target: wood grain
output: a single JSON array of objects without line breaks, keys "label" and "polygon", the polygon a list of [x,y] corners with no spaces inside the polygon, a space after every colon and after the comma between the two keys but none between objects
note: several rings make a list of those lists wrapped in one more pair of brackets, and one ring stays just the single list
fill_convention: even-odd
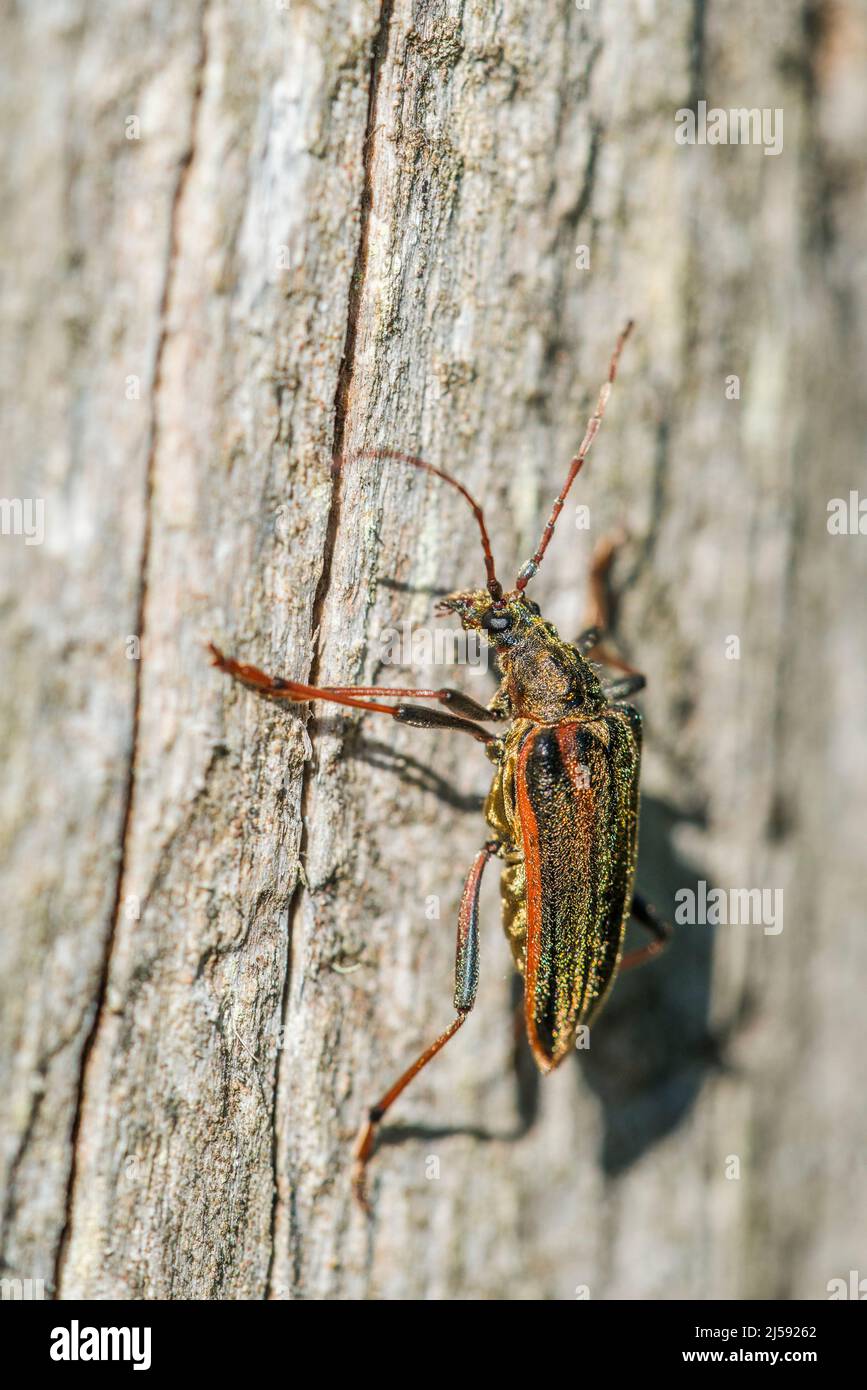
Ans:
[{"label": "wood grain", "polygon": [[[829,1280],[863,1266],[864,875],[865,743],[864,539],[828,534],[827,505],[863,478],[865,305],[865,11],[852,2],[798,8],[699,0],[693,5],[491,6],[450,0],[268,4],[67,4],[3,15],[8,74],[2,159],[4,496],[45,499],[45,543],[2,536],[2,1116],[3,1270],[66,1298],[825,1298]],[[227,682],[208,666],[205,641],[284,676],[327,683],[452,684],[489,699],[492,674],[388,659],[387,634],[405,620],[429,636],[437,594],[482,579],[473,517],[454,493],[415,471],[362,460],[333,475],[334,453],[397,448],[453,469],[485,504],[504,582],[531,553],[626,317],[638,320],[595,452],[570,501],[532,593],[566,636],[578,631],[593,539],[622,524],[630,536],[612,571],[617,643],[649,675],[640,883],[668,916],[679,887],[782,888],[785,928],[683,926],[667,959],[621,982],[585,1053],[541,1083],[513,1042],[514,989],[493,881],[484,888],[480,1000],[465,1029],[401,1101],[372,1168],[372,1222],[350,1200],[349,1149],[363,1109],[451,1017],[453,929],[462,879],[485,833],[478,810],[491,769],[476,746],[340,711],[280,709]],[[784,109],[784,151],[676,144],[675,111],[696,102]]]}]

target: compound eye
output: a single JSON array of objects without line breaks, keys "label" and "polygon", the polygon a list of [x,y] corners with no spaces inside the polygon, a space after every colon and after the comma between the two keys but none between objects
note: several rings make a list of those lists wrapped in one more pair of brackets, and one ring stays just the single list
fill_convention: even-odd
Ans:
[{"label": "compound eye", "polygon": [[510,629],[512,625],[512,616],[506,611],[491,609],[482,617],[481,624],[487,630],[493,633],[501,633]]},{"label": "compound eye", "polygon": [[527,605],[530,611],[535,615],[539,616],[541,611],[539,605],[535,602],[531,600],[526,600]]}]

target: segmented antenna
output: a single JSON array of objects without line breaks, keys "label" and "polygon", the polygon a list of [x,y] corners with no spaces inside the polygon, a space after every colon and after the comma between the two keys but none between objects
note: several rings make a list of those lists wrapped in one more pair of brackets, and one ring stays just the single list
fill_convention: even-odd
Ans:
[{"label": "segmented antenna", "polygon": [[622,349],[633,328],[633,321],[629,320],[620,334],[610,361],[607,379],[601,387],[595,411],[588,422],[579,453],[572,459],[566,481],[554,504],[550,517],[544,529],[537,549],[531,559],[522,566],[516,581],[516,589],[521,592],[537,572],[554,531],[555,525],[572,484],[583,464],[599,429],[616,375]]},{"label": "segmented antenna", "polygon": [[407,464],[440,478],[459,492],[470,505],[479,527],[487,579],[487,589],[494,601],[498,603],[502,600],[503,590],[496,576],[493,555],[482,509],[469,492],[458,480],[446,472],[416,457],[387,449],[358,450],[335,459],[333,467],[338,471],[345,462],[356,459],[386,460]]}]

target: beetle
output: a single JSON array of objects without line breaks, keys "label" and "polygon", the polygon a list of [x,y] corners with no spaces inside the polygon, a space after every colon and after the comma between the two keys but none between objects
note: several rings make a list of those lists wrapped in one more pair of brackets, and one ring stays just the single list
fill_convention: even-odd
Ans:
[{"label": "beetle", "polygon": [[[374,456],[413,465],[446,481],[470,503],[479,528],[486,573],[485,588],[452,593],[440,602],[440,612],[456,614],[465,630],[479,632],[493,646],[503,682],[486,708],[458,691],[371,687],[318,687],[279,678],[228,657],[209,643],[214,666],[270,698],[297,703],[322,700],[389,716],[411,726],[464,732],[483,744],[496,770],[483,812],[491,835],[473,861],[463,889],[457,924],[454,1019],[365,1114],[354,1150],[353,1187],[366,1207],[365,1175],[380,1122],[401,1093],[463,1025],[475,1002],[479,975],[479,896],[483,873],[491,858],[500,859],[503,927],[517,968],[524,980],[524,1025],[535,1062],[543,1074],[552,1071],[573,1048],[578,1028],[597,1018],[619,971],[648,959],[664,947],[671,931],[635,892],[642,719],[626,698],[644,687],[645,678],[602,649],[603,579],[613,551],[611,545],[598,546],[591,579],[600,618],[571,644],[562,640],[524,591],[540,566],[566,498],[601,425],[624,344],[634,325],[629,321],[618,338],[595,408],[532,558],[520,569],[513,589],[505,593],[497,577],[483,511],[458,479],[425,461],[391,451],[378,451]],[[652,933],[651,944],[623,956],[623,943],[630,916]],[[627,674],[605,681],[589,658],[594,653]],[[509,723],[500,737],[481,727],[486,722]],[[406,697],[435,701],[441,708],[404,703]],[[385,696],[400,699],[396,707],[380,703]]]}]

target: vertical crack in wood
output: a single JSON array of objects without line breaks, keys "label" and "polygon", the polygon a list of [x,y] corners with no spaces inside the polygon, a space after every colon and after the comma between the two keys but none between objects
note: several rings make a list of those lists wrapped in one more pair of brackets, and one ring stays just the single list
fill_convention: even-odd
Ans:
[{"label": "vertical crack in wood", "polygon": [[[45,1095],[45,1088],[44,1084],[31,1091],[28,1115],[13,1156],[9,1164],[5,1198],[0,1226],[0,1268],[14,1273],[15,1267],[5,1256],[7,1235],[11,1230],[18,1204],[17,1191],[19,1171],[31,1142],[42,1107]],[[45,1062],[40,1062],[36,1069],[36,1076],[40,1082],[44,1080],[46,1066]]]},{"label": "vertical crack in wood", "polygon": [[[152,532],[152,505],[155,462],[159,439],[158,408],[164,353],[168,335],[168,318],[178,252],[180,207],[193,163],[207,60],[206,18],[209,0],[203,0],[199,15],[199,41],[190,108],[189,138],[179,166],[169,214],[167,259],[158,311],[159,330],[154,355],[144,495],[144,519],[139,567],[139,585],[136,608],[136,629],[142,653],[148,591],[148,571]],[[62,1227],[59,1238],[54,1271],[54,1295],[59,1297],[70,1242],[78,1169],[78,1150],[89,1066],[103,1016],[121,906],[128,859],[128,845],[134,802],[138,753],[142,676],[142,657],[135,667],[129,759],[121,813],[118,864],[113,902],[103,950],[103,958],[90,1027],[83,1045],[70,1141],[70,1162]]]},{"label": "vertical crack in wood", "polygon": [[[354,376],[357,332],[368,257],[371,212],[373,203],[373,152],[376,112],[382,73],[387,52],[394,0],[382,0],[380,19],[372,46],[366,127],[363,146],[363,181],[361,199],[359,236],[348,296],[346,332],[335,394],[332,460],[339,460],[344,450],[349,403]],[[336,471],[333,475],[332,498],[327,522],[322,571],[313,604],[311,629],[315,634],[319,628],[329,585],[341,507],[341,474]],[[309,680],[315,685],[319,671],[321,646],[317,640]]]},{"label": "vertical crack in wood", "polygon": [[[371,48],[367,114],[362,150],[362,185],[359,220],[359,235],[348,294],[346,331],[335,391],[332,460],[336,460],[343,454],[349,405],[354,375],[357,335],[368,257],[371,212],[373,204],[373,149],[377,108],[383,70],[387,57],[394,0],[381,0],[380,15]],[[331,498],[324,540],[322,568],[311,611],[311,633],[317,637],[308,677],[309,684],[317,684],[321,663],[319,634],[330,581],[341,508],[341,474],[333,469]],[[279,1205],[279,1157],[277,1113],[281,1090],[282,1060],[286,1050],[285,1045],[278,1055],[275,1079],[272,1125],[273,1200],[271,1222],[271,1249],[266,1281],[266,1298],[272,1297]],[[299,875],[287,906],[287,956],[281,1015],[284,1039],[287,1025],[291,980],[291,955],[296,917],[300,906],[303,883]],[[302,859],[306,850],[306,827],[312,778],[307,763],[304,768],[300,798],[301,832],[299,855]],[[301,1274],[295,1262],[294,1275],[297,1284]]]}]

